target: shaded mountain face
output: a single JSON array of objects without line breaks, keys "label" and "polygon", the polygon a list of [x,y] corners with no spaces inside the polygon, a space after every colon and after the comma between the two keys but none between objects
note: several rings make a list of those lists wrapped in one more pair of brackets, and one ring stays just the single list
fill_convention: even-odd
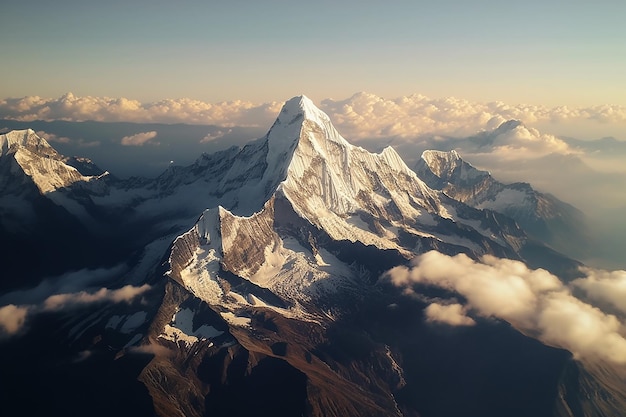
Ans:
[{"label": "shaded mountain face", "polygon": [[53,275],[94,265],[110,265],[120,258],[116,250],[105,251],[111,242],[96,239],[96,230],[104,226],[98,217],[99,210],[89,198],[106,192],[107,173],[101,171],[87,160],[68,159],[59,154],[44,140],[39,137],[31,130],[22,130],[0,135],[0,236],[5,243],[3,269],[7,278],[0,283],[0,290],[37,284],[42,277]]},{"label": "shaded mountain face", "polygon": [[[492,177],[489,172],[477,169],[462,159],[456,151],[443,152],[439,151],[425,151],[416,165],[416,172],[431,188],[443,191],[448,196],[476,208],[493,210],[514,219],[530,236],[551,246],[557,250],[575,257],[584,257],[589,235],[584,214],[572,206],[551,195],[538,192],[528,183],[503,184]],[[498,129],[508,127],[504,124]]]},{"label": "shaded mountain face", "polygon": [[[29,131],[15,133],[19,139],[5,140],[0,167],[13,166],[11,155],[33,148],[29,172],[3,169],[32,184],[28,196],[7,185],[5,195],[20,196],[22,205],[46,202],[84,230],[84,237],[76,235],[78,246],[91,247],[106,238],[118,243],[119,253],[106,255],[127,265],[104,284],[110,291],[127,289],[126,284],[150,286],[140,297],[130,300],[75,304],[70,312],[46,310],[28,320],[29,331],[0,342],[0,366],[17,383],[0,398],[16,415],[41,413],[40,405],[23,401],[25,393],[45,399],[54,414],[197,416],[530,416],[604,416],[588,409],[617,410],[626,403],[620,395],[619,375],[602,367],[587,369],[567,352],[543,344],[492,318],[479,319],[473,327],[453,328],[428,324],[424,310],[433,300],[457,300],[449,291],[426,288],[410,295],[379,277],[386,271],[430,250],[477,259],[484,254],[519,260],[557,272],[574,271],[579,264],[531,239],[513,219],[490,209],[472,207],[408,168],[391,147],[376,155],[348,143],[307,97],[295,97],[286,103],[267,135],[244,146],[200,157],[189,167],[171,167],[156,179],[116,180],[83,161],[68,160],[50,150]],[[459,177],[472,180],[489,177],[464,167]],[[16,304],[24,294],[9,292],[0,296],[0,301]],[[451,160],[437,171],[448,182],[454,175],[444,175],[455,162]],[[61,402],[53,400],[75,390],[81,397]],[[55,181],[41,179],[51,163]],[[45,384],[37,383],[40,370],[45,370]],[[27,230],[22,239],[37,241]],[[107,399],[124,398],[124,405]],[[600,398],[585,396],[591,390]]]}]

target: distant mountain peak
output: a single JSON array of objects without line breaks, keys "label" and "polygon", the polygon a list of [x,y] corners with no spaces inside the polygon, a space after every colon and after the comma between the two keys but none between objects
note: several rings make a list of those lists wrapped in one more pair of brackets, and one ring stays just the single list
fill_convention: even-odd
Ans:
[{"label": "distant mountain peak", "polygon": [[[441,191],[455,199],[476,208],[496,211],[512,218],[534,237],[554,245],[561,251],[568,252],[569,242],[584,239],[584,215],[576,209],[552,196],[535,191],[530,184],[521,182],[510,184],[503,184],[494,179],[489,172],[477,169],[463,159],[454,151],[446,152],[429,150],[423,152],[421,159],[416,163],[416,171],[419,177],[425,181],[428,186]],[[496,131],[504,132],[524,125],[516,120],[511,120],[501,125]]]},{"label": "distant mountain peak", "polygon": [[32,128],[24,130],[16,130],[0,135],[0,157],[5,161],[1,162],[10,166],[9,170],[15,175],[15,182],[20,178],[29,178],[42,195],[46,195],[58,205],[64,206],[67,201],[55,191],[66,189],[76,183],[84,185],[99,179],[107,173],[97,167],[89,160],[73,158],[67,158],[58,153],[45,139],[40,137]]},{"label": "distant mountain peak", "polygon": [[24,130],[16,130],[10,131],[4,134],[0,135],[0,156],[5,155],[10,152],[13,152],[20,148],[27,148],[33,152],[45,154],[45,155],[58,154],[47,141],[36,134],[34,130],[30,129],[26,129]]},{"label": "distant mountain peak", "polygon": [[516,119],[512,119],[507,121],[506,121],[499,125],[493,132],[496,136],[506,132],[512,131],[518,127],[525,127],[522,121]]},{"label": "distant mountain peak", "polygon": [[[451,178],[455,177],[457,181],[472,181],[478,178],[489,176],[487,171],[478,170],[469,163],[463,160],[456,150],[448,151],[427,150],[422,153],[420,162],[418,164],[425,165],[432,174],[436,175],[440,180],[454,182]],[[424,171],[418,168],[418,174],[422,175]]]}]

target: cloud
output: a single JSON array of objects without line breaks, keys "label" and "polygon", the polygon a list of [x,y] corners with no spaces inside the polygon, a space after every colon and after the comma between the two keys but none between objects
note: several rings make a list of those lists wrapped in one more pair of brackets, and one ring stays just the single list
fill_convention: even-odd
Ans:
[{"label": "cloud", "polygon": [[0,308],[0,334],[3,333],[10,335],[14,335],[22,329],[26,320],[29,308],[12,304],[1,307]]},{"label": "cloud", "polygon": [[615,271],[605,271],[588,268],[583,269],[587,277],[579,279],[572,282],[572,286],[582,289],[588,297],[595,301],[602,303],[607,303],[623,313],[626,313],[626,271],[621,270]]},{"label": "cloud", "polygon": [[87,141],[82,138],[76,138],[72,139],[68,137],[58,135],[40,130],[36,132],[38,136],[53,144],[55,143],[64,144],[71,144],[77,147],[83,148],[100,146],[101,145],[100,141]]},{"label": "cloud", "polygon": [[144,132],[136,134],[130,136],[126,136],[121,139],[121,144],[125,146],[142,146],[149,141],[157,136],[157,131],[150,131],[148,132]]},{"label": "cloud", "polygon": [[453,304],[445,305],[437,303],[431,303],[425,310],[426,318],[427,322],[442,323],[454,326],[472,326],[477,323],[472,318],[467,316],[465,312],[465,307],[460,304]]},{"label": "cloud", "polygon": [[67,137],[59,136],[42,131],[37,131],[36,134],[40,137],[44,139],[49,142],[64,143],[70,143],[71,139]]},{"label": "cloud", "polygon": [[75,293],[65,293],[52,295],[46,298],[42,304],[38,304],[20,305],[10,304],[0,307],[0,338],[3,336],[12,336],[24,329],[26,321],[29,315],[45,312],[55,312],[83,306],[88,304],[104,302],[119,303],[124,302],[128,303],[151,289],[151,286],[145,284],[139,287],[128,285],[118,289],[101,288],[94,292],[82,291]]},{"label": "cloud", "polygon": [[[575,297],[570,287],[562,283],[557,277],[542,269],[530,270],[522,262],[485,255],[477,262],[464,255],[448,256],[432,250],[414,259],[410,267],[399,266],[389,271],[386,276],[394,285],[413,291],[413,285],[419,284],[439,287],[461,295],[468,303],[464,306],[443,308],[428,306],[427,319],[435,321],[434,317],[463,317],[468,309],[480,316],[497,318],[507,321],[520,330],[536,337],[544,343],[569,350],[577,357],[598,357],[622,364],[626,363],[626,340],[623,327],[619,318]],[[591,293],[606,298],[606,289],[599,282],[612,288],[621,285],[623,270],[619,274],[620,280],[615,280],[614,276],[605,272],[598,273],[590,269],[583,269],[587,276],[576,281],[573,287],[590,289]],[[453,324],[451,319],[445,323]]]},{"label": "cloud", "polygon": [[131,302],[151,289],[149,285],[145,284],[140,286],[127,285],[120,288],[112,289],[102,286],[111,280],[118,277],[128,269],[123,264],[109,269],[81,270],[72,272],[56,277],[47,278],[36,287],[26,290],[18,290],[7,293],[0,296],[0,332],[6,335],[12,335],[18,333],[24,326],[29,315],[45,312],[53,312],[80,307],[88,304],[108,302],[113,303]]},{"label": "cloud", "polygon": [[59,276],[49,277],[41,281],[36,287],[23,290],[16,290],[0,296],[0,305],[5,304],[31,304],[35,305],[42,304],[49,297],[53,295],[80,292],[92,287],[97,288],[106,287],[108,282],[112,281],[121,276],[127,271],[127,266],[122,264],[109,268],[85,269],[69,272]]},{"label": "cloud", "polygon": [[[418,94],[388,99],[370,93],[360,92],[345,100],[324,99],[319,106],[328,114],[333,122],[346,137],[355,140],[367,138],[414,138],[424,134],[467,136],[482,130],[492,130],[508,119],[519,119],[531,124],[538,122],[559,123],[581,121],[591,121],[597,123],[626,123],[626,106],[606,105],[573,108],[565,106],[553,107],[526,105],[509,105],[501,102],[481,103],[452,97],[442,98],[431,98]],[[0,118],[25,121],[41,120],[94,121],[111,121],[210,124],[229,127],[240,126],[265,127],[271,124],[280,110],[282,102],[253,103],[248,101],[238,100],[216,103],[209,103],[188,98],[168,99],[147,103],[125,98],[93,97],[78,97],[70,92],[58,98],[44,98],[33,96],[0,100]]]},{"label": "cloud", "polygon": [[618,319],[613,315],[606,314],[599,309],[565,293],[556,293],[547,295],[543,306],[537,318],[537,326],[540,332],[540,339],[549,344],[565,348],[580,357],[589,356],[597,356],[621,364],[626,363],[626,340],[620,332],[622,327]]},{"label": "cloud", "polygon": [[89,120],[106,122],[169,123],[212,124],[223,126],[268,126],[279,112],[282,103],[272,102],[259,104],[239,100],[212,104],[187,98],[162,100],[157,102],[145,103],[126,98],[92,97],[93,96],[78,97],[70,92],[58,98],[43,98],[36,96],[0,99],[0,118],[23,121],[46,120],[85,121]]},{"label": "cloud", "polygon": [[217,131],[212,133],[208,133],[207,135],[200,140],[200,143],[208,143],[216,140],[224,136],[225,135],[232,133],[232,129],[229,129],[225,131],[219,130]]},{"label": "cloud", "polygon": [[[490,140],[488,153],[496,154],[499,158],[514,159],[518,159],[535,158],[554,153],[563,154],[573,154],[578,152],[569,146],[567,143],[553,135],[540,133],[538,130],[527,127],[520,123],[516,127],[502,131],[498,129],[483,136]],[[477,151],[462,141],[460,145],[475,151]],[[505,123],[502,127],[506,127]]]},{"label": "cloud", "polygon": [[161,357],[172,357],[175,353],[171,350],[161,345],[154,343],[147,344],[138,346],[132,346],[128,348],[129,353],[150,354]]},{"label": "cloud", "polygon": [[494,129],[507,120],[518,119],[527,123],[546,122],[596,121],[616,123],[626,123],[626,106],[608,105],[590,107],[570,108],[565,106],[555,107],[524,105],[508,105],[502,102],[480,103],[452,97],[434,99],[418,94],[392,99],[385,99],[376,95],[362,92],[344,100],[327,99],[322,101],[321,106],[346,136],[352,138],[382,138],[387,137],[414,138],[424,134],[450,135],[459,137],[472,135],[479,131]]},{"label": "cloud", "polygon": [[52,295],[43,302],[43,311],[56,311],[82,305],[106,301],[115,303],[126,302],[130,302],[135,298],[151,289],[147,283],[139,287],[135,287],[131,285],[127,285],[119,289],[112,290],[107,288],[101,288],[94,292],[82,291],[75,293],[68,293]]}]

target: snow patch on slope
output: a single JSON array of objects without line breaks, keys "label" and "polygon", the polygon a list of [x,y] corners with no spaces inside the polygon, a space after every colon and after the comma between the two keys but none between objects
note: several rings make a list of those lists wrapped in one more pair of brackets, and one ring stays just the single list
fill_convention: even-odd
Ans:
[{"label": "snow patch on slope", "polygon": [[487,199],[481,202],[476,206],[479,208],[485,208],[500,212],[506,212],[507,209],[514,208],[528,207],[532,205],[531,197],[528,192],[511,188],[503,188],[501,191],[494,195],[492,199]]},{"label": "snow patch on slope", "polygon": [[490,175],[488,172],[479,170],[463,160],[458,153],[454,150],[448,152],[432,150],[427,150],[422,153],[421,158],[435,175],[443,180],[449,180],[453,174],[459,178],[457,180],[465,181],[474,180]]},{"label": "snow patch on slope", "polygon": [[[220,263],[223,255],[220,229],[220,213],[224,210],[220,207],[206,210],[201,216],[193,228],[176,239],[173,245],[174,249],[179,243],[183,248],[188,246],[187,240],[200,243],[197,247],[190,247],[192,259],[186,260],[186,265],[179,272],[179,277],[181,284],[197,297],[210,303],[216,303],[223,293],[218,281],[218,274],[221,267]],[[170,266],[174,264],[173,257],[175,249],[170,254],[169,262]],[[165,274],[172,275],[172,269]]]},{"label": "snow patch on slope", "polygon": [[163,332],[157,337],[177,343],[182,342],[188,347],[199,341],[210,340],[223,334],[223,332],[218,330],[211,326],[204,324],[196,329],[193,329],[193,322],[194,314],[192,310],[185,308],[176,311],[172,317],[170,323],[165,325]]}]

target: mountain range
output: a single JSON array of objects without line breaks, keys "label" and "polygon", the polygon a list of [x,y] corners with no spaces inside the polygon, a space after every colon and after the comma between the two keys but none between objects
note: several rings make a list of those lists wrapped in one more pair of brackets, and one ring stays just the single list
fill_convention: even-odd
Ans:
[{"label": "mountain range", "polygon": [[450,310],[464,297],[451,289],[418,284],[408,292],[389,278],[393,268],[414,266],[416,257],[434,252],[475,263],[492,256],[548,271],[566,283],[581,277],[581,263],[560,253],[570,239],[585,239],[584,215],[573,207],[524,183],[505,185],[467,163],[455,152],[426,151],[413,171],[391,146],[376,155],[349,143],[334,128],[328,116],[303,95],[287,101],[266,135],[243,146],[201,156],[190,166],[172,166],[155,179],[118,179],[85,159],[64,157],[30,129],[0,135],[1,236],[6,245],[0,308],[26,312],[18,327],[0,341],[3,370],[9,382],[1,398],[13,415],[56,414],[195,416],[614,416],[626,409],[624,370],[601,358],[579,358],[561,347],[544,344],[528,330],[494,316],[465,316],[467,327],[430,321],[433,304]]},{"label": "mountain range", "polygon": [[442,191],[451,197],[475,208],[492,210],[514,219],[531,237],[548,244],[561,252],[571,254],[577,257],[582,257],[586,255],[575,242],[590,240],[585,216],[581,211],[549,194],[536,191],[527,183],[504,184],[494,179],[489,172],[477,169],[462,159],[456,151],[445,152],[429,150],[424,152],[414,168],[416,172],[431,188]]}]

